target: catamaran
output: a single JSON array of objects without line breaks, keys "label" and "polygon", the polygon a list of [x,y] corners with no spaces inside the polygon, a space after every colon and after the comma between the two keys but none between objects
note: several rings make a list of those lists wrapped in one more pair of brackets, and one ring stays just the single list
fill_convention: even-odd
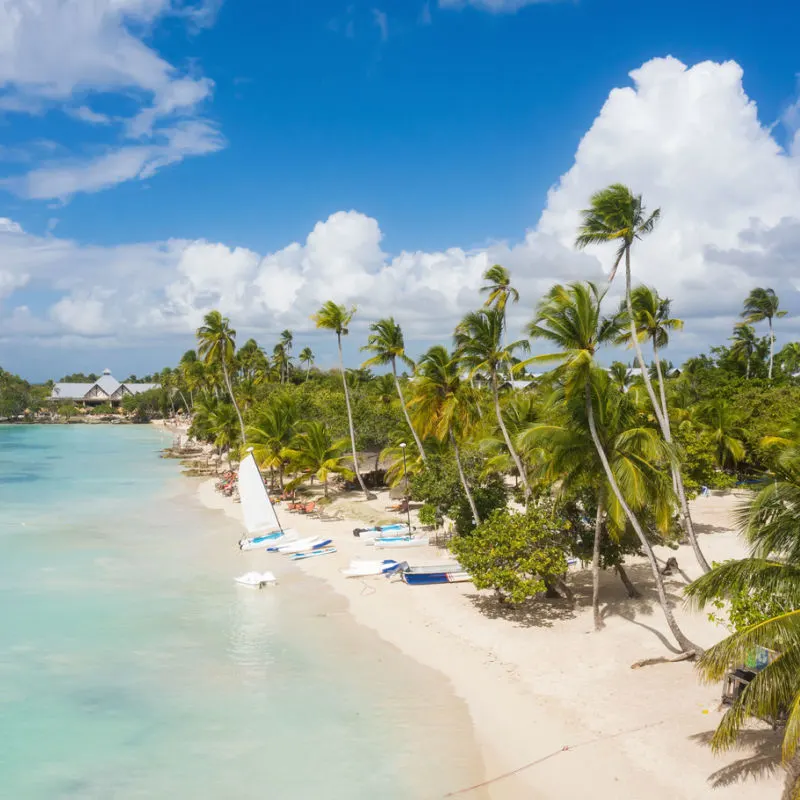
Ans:
[{"label": "catamaran", "polygon": [[270,549],[273,549],[282,554],[294,554],[302,552],[319,550],[332,544],[332,539],[329,538],[325,539],[318,536],[305,538]]},{"label": "catamaran", "polygon": [[296,532],[283,529],[278,519],[254,457],[252,448],[248,448],[247,454],[239,465],[238,478],[238,486],[245,526],[250,538],[242,538],[239,543],[240,550],[249,550],[263,548],[280,543],[287,543],[297,538]]},{"label": "catamaran", "polygon": [[408,535],[381,537],[376,537],[373,542],[368,541],[367,544],[373,544],[377,548],[398,548],[415,547],[428,545],[429,541],[429,536]]},{"label": "catamaran", "polygon": [[367,528],[356,528],[352,531],[354,536],[364,539],[373,539],[378,536],[391,535],[404,535],[410,532],[409,526],[405,523],[392,524]]},{"label": "catamaran", "polygon": [[449,583],[464,582],[472,580],[469,573],[465,571],[461,565],[455,562],[417,566],[410,566],[405,562],[399,565],[397,571],[407,585],[423,585]]},{"label": "catamaran", "polygon": [[336,553],[337,551],[336,547],[328,546],[323,546],[316,549],[304,552],[295,553],[289,556],[290,560],[299,560],[324,555]]},{"label": "catamaran", "polygon": [[352,560],[347,568],[341,569],[340,572],[346,577],[362,577],[376,575],[388,574],[397,570],[400,565],[398,561],[391,559],[385,559],[383,560]]},{"label": "catamaran", "polygon": [[262,572],[251,571],[234,579],[237,583],[254,588],[262,588],[267,585],[271,585],[277,582],[274,574],[270,571]]}]

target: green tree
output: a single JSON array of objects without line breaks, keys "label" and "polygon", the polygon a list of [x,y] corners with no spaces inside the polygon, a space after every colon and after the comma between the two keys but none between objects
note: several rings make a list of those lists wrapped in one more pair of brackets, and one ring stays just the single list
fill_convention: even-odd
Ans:
[{"label": "green tree", "polygon": [[297,403],[287,397],[278,397],[268,404],[258,409],[254,415],[254,421],[248,428],[249,442],[252,446],[254,458],[261,469],[269,469],[272,478],[277,470],[279,486],[283,490],[283,476],[285,467],[291,455],[290,448],[296,434],[296,427],[299,421],[299,409]]},{"label": "green tree", "polygon": [[359,468],[356,448],[355,433],[350,397],[343,359],[342,342],[342,337],[348,334],[348,329],[356,310],[356,306],[349,309],[328,300],[312,318],[318,328],[330,330],[336,333],[341,374],[347,412],[354,471],[362,490],[368,500],[374,497],[367,489]]},{"label": "green tree", "polygon": [[228,394],[238,419],[241,435],[242,443],[246,445],[246,435],[244,421],[235,397],[231,380],[230,373],[234,360],[236,331],[231,328],[229,319],[221,315],[217,310],[205,314],[204,323],[197,331],[198,347],[198,353],[204,360],[207,365],[214,364],[221,368]]},{"label": "green tree", "polygon": [[310,347],[306,346],[300,353],[298,358],[301,364],[304,364],[306,368],[306,372],[305,381],[307,381],[309,376],[311,367],[314,363],[315,357]]},{"label": "green tree", "polygon": [[423,463],[427,457],[421,440],[411,420],[397,373],[397,360],[399,359],[410,368],[414,368],[414,363],[406,354],[402,330],[392,316],[378,321],[370,326],[370,333],[366,345],[360,350],[374,353],[372,357],[363,363],[362,367],[382,366],[391,365],[394,384],[406,422],[411,432]]},{"label": "green tree", "polygon": [[501,265],[496,264],[486,270],[482,277],[488,283],[480,288],[480,292],[488,294],[484,306],[495,308],[505,316],[508,301],[515,303],[519,301],[519,292],[511,285],[510,272]]},{"label": "green tree", "polygon": [[544,591],[548,585],[563,583],[563,577],[567,571],[567,554],[569,539],[569,523],[556,515],[551,508],[541,505],[531,507],[523,514],[498,509],[469,536],[458,537],[449,545],[459,562],[470,575],[477,589],[493,589],[502,602],[519,603]]},{"label": "green tree", "polygon": [[757,287],[753,289],[745,300],[742,315],[745,321],[752,324],[767,320],[769,329],[769,360],[768,379],[772,380],[773,371],[774,333],[773,319],[777,317],[785,317],[787,312],[779,309],[779,299],[772,288]]},{"label": "green tree", "polygon": [[698,648],[691,643],[680,628],[668,603],[657,560],[639,519],[627,502],[615,476],[597,429],[592,393],[593,378],[597,373],[595,354],[599,346],[616,340],[620,331],[621,321],[618,316],[605,320],[601,314],[601,304],[604,294],[591,282],[554,286],[538,306],[535,320],[527,327],[530,337],[546,340],[558,347],[558,352],[535,357],[529,361],[560,361],[558,371],[567,397],[582,393],[590,435],[612,493],[634,530],[648,559],[656,586],[660,605],[671,632],[684,651],[697,652]]},{"label": "green tree", "polygon": [[745,449],[742,440],[744,434],[743,430],[737,423],[734,410],[729,402],[721,398],[717,398],[700,406],[698,413],[698,418],[710,435],[714,444],[717,465],[719,469],[732,469],[745,458]]},{"label": "green tree", "polygon": [[730,339],[733,343],[729,349],[731,356],[745,362],[745,376],[748,381],[750,379],[751,365],[753,356],[757,349],[758,343],[754,328],[750,325],[746,323],[738,323],[734,326],[733,335]]},{"label": "green tree", "polygon": [[519,340],[505,346],[502,343],[504,320],[503,313],[496,308],[483,308],[478,311],[468,313],[456,328],[454,339],[458,360],[470,369],[471,377],[481,372],[488,375],[494,406],[495,414],[506,446],[513,460],[523,485],[526,501],[530,496],[530,487],[524,466],[512,442],[502,414],[499,393],[499,370],[503,365],[512,366],[515,350],[527,351],[529,347],[527,340]]},{"label": "green tree", "polygon": [[322,483],[325,497],[329,497],[329,479],[331,475],[337,474],[349,479],[353,478],[353,473],[345,464],[347,441],[345,437],[333,441],[325,425],[315,421],[305,422],[304,430],[296,436],[291,449],[286,453],[291,460],[293,468],[300,472],[304,473],[290,482],[289,486],[294,487],[309,476],[315,477]]}]

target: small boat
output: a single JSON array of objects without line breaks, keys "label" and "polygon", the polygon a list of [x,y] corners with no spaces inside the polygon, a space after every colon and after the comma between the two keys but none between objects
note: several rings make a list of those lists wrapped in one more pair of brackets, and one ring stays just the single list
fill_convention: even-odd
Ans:
[{"label": "small boat", "polygon": [[400,562],[392,559],[386,559],[382,560],[353,560],[347,568],[339,570],[346,577],[361,577],[375,575],[388,574],[397,570],[400,566]]},{"label": "small boat", "polygon": [[393,548],[426,546],[429,542],[429,536],[423,536],[405,535],[407,536],[389,537],[379,537],[374,540],[374,546],[377,548]]},{"label": "small boat", "polygon": [[398,523],[382,526],[376,526],[368,528],[356,528],[352,531],[354,536],[364,539],[370,539],[380,535],[402,535],[410,533],[407,523]]},{"label": "small boat", "polygon": [[237,583],[254,588],[262,588],[267,585],[272,585],[277,582],[275,575],[271,572],[261,572],[251,571],[234,579]]},{"label": "small boat", "polygon": [[240,463],[236,482],[238,489],[245,527],[249,536],[241,539],[238,544],[241,550],[257,549],[279,541],[286,543],[296,538],[296,532],[284,530],[279,521],[253,454],[253,448],[248,448],[247,454]]},{"label": "small boat", "polygon": [[404,563],[399,566],[398,571],[404,582],[410,585],[424,585],[463,582],[472,580],[469,573],[465,571],[461,565],[455,562],[441,564],[418,566],[414,567]]},{"label": "small boat", "polygon": [[284,554],[294,554],[309,551],[315,551],[326,547],[332,544],[332,539],[323,539],[319,537],[311,537],[311,539],[302,540],[279,547],[278,552]]},{"label": "small boat", "polygon": [[290,560],[299,560],[309,558],[316,556],[331,554],[337,552],[336,547],[323,547],[321,548],[306,552],[296,553],[290,555]]},{"label": "small boat", "polygon": [[278,531],[273,533],[247,539],[240,540],[239,547],[243,551],[266,548],[271,548],[290,543],[297,540],[296,532],[287,530],[282,532]]}]

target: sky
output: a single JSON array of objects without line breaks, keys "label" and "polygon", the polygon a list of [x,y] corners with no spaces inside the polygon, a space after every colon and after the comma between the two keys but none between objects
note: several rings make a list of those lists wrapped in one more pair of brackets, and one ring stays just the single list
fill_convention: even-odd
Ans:
[{"label": "sky", "polygon": [[[662,214],[660,226],[634,250],[634,279],[656,287],[686,324],[664,354],[676,363],[728,338],[750,288],[771,285],[790,316],[777,322],[778,344],[800,337],[800,107],[796,40],[800,8],[787,1],[647,4],[602,0],[552,2],[521,0],[296,0],[282,3],[227,0],[0,0],[0,366],[34,380],[111,368],[116,375],[145,374],[176,363],[208,310],[218,309],[231,320],[241,342],[254,335],[269,351],[283,328],[294,330],[296,351],[309,344],[323,367],[335,363],[334,337],[314,330],[310,315],[327,299],[359,307],[345,350],[348,364],[357,365],[370,322],[391,314],[402,326],[412,356],[436,341],[448,342],[459,317],[480,304],[481,274],[495,262],[507,266],[522,298],[509,312],[515,333],[531,319],[537,301],[555,281],[606,280],[614,248],[573,249],[576,225],[591,193],[613,182],[626,183]],[[609,309],[616,305],[621,284],[610,288]]]}]

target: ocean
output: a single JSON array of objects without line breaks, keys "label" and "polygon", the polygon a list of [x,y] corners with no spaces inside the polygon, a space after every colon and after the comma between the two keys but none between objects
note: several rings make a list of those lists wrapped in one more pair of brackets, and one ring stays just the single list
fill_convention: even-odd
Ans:
[{"label": "ocean", "polygon": [[157,457],[172,438],[149,426],[0,426],[0,797],[12,800],[130,800],[134,798],[339,799],[425,800],[440,797],[479,778],[480,766],[465,707],[452,696],[443,677],[417,664],[350,619],[343,600],[324,585],[294,569],[278,586],[257,592],[234,584],[232,577],[251,568],[235,545],[241,532],[234,521],[202,507],[196,497],[197,480],[181,477],[179,463]]}]

